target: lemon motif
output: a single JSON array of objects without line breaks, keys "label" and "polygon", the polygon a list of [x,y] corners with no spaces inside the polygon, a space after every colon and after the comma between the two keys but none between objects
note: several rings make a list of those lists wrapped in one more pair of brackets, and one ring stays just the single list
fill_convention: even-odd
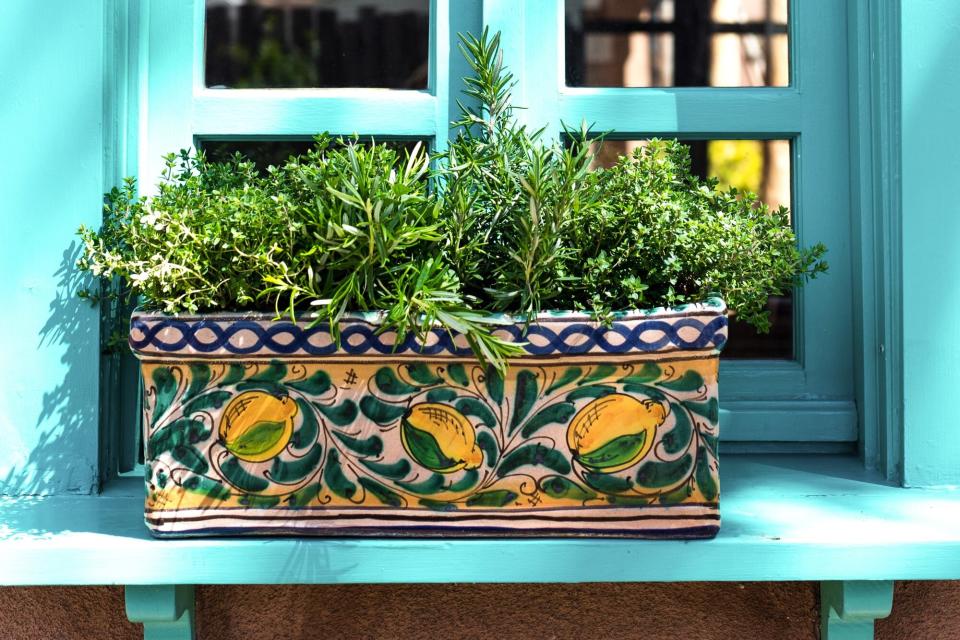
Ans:
[{"label": "lemon motif", "polygon": [[593,400],[577,413],[569,425],[567,432],[568,445],[575,458],[584,466],[595,471],[610,473],[628,468],[645,456],[653,445],[657,428],[664,423],[668,410],[662,403],[651,399],[640,400],[629,395],[616,393]]},{"label": "lemon motif", "polygon": [[463,414],[449,406],[437,403],[421,403],[410,407],[401,422],[401,438],[404,448],[411,457],[424,467],[440,473],[452,473],[460,470],[477,468],[483,463],[483,453],[477,445],[475,428]]},{"label": "lemon motif", "polygon": [[219,427],[219,438],[226,448],[238,458],[251,462],[262,462],[270,459],[282,452],[289,442],[294,430],[294,418],[298,412],[298,405],[292,398],[284,396],[280,397],[261,391],[247,391],[234,397],[224,410]]}]

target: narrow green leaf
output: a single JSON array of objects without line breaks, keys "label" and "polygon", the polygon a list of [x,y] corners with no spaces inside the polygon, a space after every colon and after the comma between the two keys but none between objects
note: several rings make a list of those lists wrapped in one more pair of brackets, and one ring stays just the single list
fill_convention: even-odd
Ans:
[{"label": "narrow green leaf", "polygon": [[563,498],[584,501],[596,498],[595,493],[583,487],[564,476],[553,475],[541,478],[538,483],[539,489],[551,497],[556,498]]},{"label": "narrow green leaf", "polygon": [[230,490],[221,483],[204,476],[198,475],[192,475],[184,480],[182,484],[184,488],[193,492],[198,493],[214,500],[222,501],[228,499],[231,495]]},{"label": "narrow green leaf", "polygon": [[322,370],[317,370],[310,376],[304,380],[294,381],[288,381],[283,383],[288,387],[314,397],[320,396],[327,392],[331,387],[331,380],[328,374]]},{"label": "narrow green leaf", "polygon": [[317,472],[322,456],[322,447],[320,443],[316,443],[303,457],[290,460],[274,459],[270,472],[270,479],[275,482],[290,483],[299,481]]},{"label": "narrow green leaf", "polygon": [[238,364],[230,364],[226,374],[217,385],[222,387],[235,384],[243,379],[245,374],[245,369],[244,365]]},{"label": "narrow green leaf", "polygon": [[588,385],[612,377],[617,371],[617,367],[612,365],[602,364],[596,366],[590,373],[581,380],[578,384],[582,386]]},{"label": "narrow green leaf", "polygon": [[527,422],[521,430],[521,434],[524,438],[528,438],[543,427],[549,424],[566,424],[575,413],[575,409],[574,405],[568,402],[561,402],[544,407],[534,414]]},{"label": "narrow green leaf", "polygon": [[360,402],[360,409],[363,415],[375,423],[382,426],[391,424],[402,417],[406,410],[405,406],[394,405],[386,403],[373,396],[363,396]]},{"label": "narrow green leaf", "polygon": [[371,493],[384,504],[393,507],[399,507],[403,506],[404,502],[403,498],[395,492],[381,484],[369,478],[360,476],[358,479],[359,484],[365,489]]},{"label": "narrow green leaf", "polygon": [[182,401],[187,401],[203,390],[209,382],[211,375],[210,368],[208,365],[200,363],[189,364],[190,374],[190,383]]},{"label": "narrow green leaf", "polygon": [[719,405],[717,397],[711,397],[706,402],[684,401],[683,406],[695,413],[706,418],[713,424],[717,424],[719,419]]},{"label": "narrow green leaf", "polygon": [[704,386],[704,381],[701,375],[697,372],[693,370],[686,370],[680,378],[672,380],[665,380],[658,383],[659,386],[675,391],[696,391]]},{"label": "narrow green leaf", "polygon": [[695,474],[695,479],[698,487],[706,500],[713,501],[718,497],[719,489],[716,479],[710,467],[710,461],[704,450],[699,452]]},{"label": "narrow green leaf", "polygon": [[593,385],[576,389],[567,394],[566,399],[570,403],[585,398],[600,398],[617,392],[616,388],[600,385]]},{"label": "narrow green leaf", "polygon": [[495,404],[502,404],[504,396],[503,377],[499,374],[493,366],[487,366],[484,377],[488,396],[492,399]]},{"label": "narrow green leaf", "polygon": [[689,475],[692,470],[693,460],[689,453],[676,460],[669,462],[650,461],[643,464],[638,471],[636,478],[638,484],[644,487],[658,488],[668,486],[679,482]]},{"label": "narrow green leaf", "polygon": [[491,468],[495,467],[499,457],[499,448],[495,439],[488,431],[482,431],[477,434],[477,444],[484,453],[486,465]]},{"label": "narrow green leaf", "polygon": [[656,400],[665,401],[667,400],[667,396],[661,391],[654,386],[643,384],[623,384],[623,392],[642,395],[644,395]]},{"label": "narrow green leaf", "polygon": [[448,490],[452,492],[462,492],[474,487],[479,479],[479,474],[476,469],[470,469],[463,472],[463,476],[455,482],[449,485]]},{"label": "narrow green leaf", "polygon": [[169,367],[158,367],[153,371],[152,380],[155,393],[155,399],[151,423],[151,425],[155,425],[160,418],[167,412],[177,392],[177,383]]},{"label": "narrow green leaf", "polygon": [[457,391],[448,387],[444,387],[442,388],[433,389],[426,393],[426,397],[427,401],[433,403],[452,403],[457,397]]},{"label": "narrow green leaf", "polygon": [[261,369],[247,380],[251,382],[266,382],[279,383],[286,376],[287,370],[286,366],[282,363],[278,361],[271,361],[267,367]]},{"label": "narrow green leaf", "polygon": [[358,408],[355,402],[351,399],[347,398],[340,403],[334,406],[330,406],[314,402],[314,406],[329,420],[334,424],[338,426],[347,426],[353,423],[356,419],[358,415]]},{"label": "narrow green leaf", "polygon": [[232,397],[233,393],[223,390],[217,390],[195,397],[183,405],[183,415],[190,415],[202,411],[212,409],[219,409]]},{"label": "narrow green leaf", "polygon": [[579,367],[573,366],[575,367],[568,367],[561,376],[554,381],[545,391],[545,395],[549,395],[558,389],[577,380],[582,374],[582,369]]},{"label": "narrow green leaf", "polygon": [[344,474],[341,467],[338,453],[335,448],[330,448],[324,469],[323,476],[325,484],[329,487],[332,492],[341,497],[349,499],[356,493],[357,487]]},{"label": "narrow green leaf", "polygon": [[301,424],[295,431],[291,439],[291,443],[294,449],[304,449],[310,446],[316,441],[319,431],[319,425],[317,417],[310,402],[303,398],[295,398],[298,408],[298,412],[301,418]]},{"label": "narrow green leaf", "polygon": [[447,489],[445,477],[439,474],[433,473],[426,479],[419,482],[403,482],[399,481],[395,484],[408,491],[420,495],[428,495],[442,492]]},{"label": "narrow green leaf", "polygon": [[405,365],[407,372],[411,379],[421,385],[426,386],[443,383],[443,379],[438,375],[427,365],[423,363]]},{"label": "narrow green leaf", "polygon": [[689,445],[693,430],[693,426],[686,411],[675,403],[671,402],[671,412],[674,417],[674,424],[673,428],[662,436],[661,441],[666,452],[670,454],[678,453],[683,450]]},{"label": "narrow green leaf", "polygon": [[481,423],[487,427],[492,428],[496,425],[496,419],[492,411],[486,403],[476,398],[469,397],[460,399],[456,402],[455,406],[464,416],[474,416],[478,418]]},{"label": "narrow green leaf", "polygon": [[460,363],[455,363],[447,366],[447,373],[451,379],[457,384],[463,386],[469,386],[469,380],[464,365]]},{"label": "narrow green leaf", "polygon": [[512,435],[527,416],[537,399],[539,390],[536,373],[528,370],[523,370],[517,374],[514,405],[509,430]]},{"label": "narrow green leaf", "polygon": [[418,503],[427,508],[435,511],[448,512],[457,510],[457,507],[455,503],[444,501],[440,501],[427,498],[420,498]]},{"label": "narrow green leaf", "polygon": [[264,491],[269,487],[269,483],[265,478],[248,473],[237,458],[231,455],[220,465],[220,470],[226,480],[232,485],[241,491],[254,493]]},{"label": "narrow green leaf", "polygon": [[348,448],[361,455],[368,456],[378,456],[383,450],[383,441],[378,435],[374,434],[367,438],[361,439],[345,434],[335,430],[331,430],[334,436],[344,444]]},{"label": "narrow green leaf", "polygon": [[378,388],[384,393],[396,396],[408,396],[417,392],[420,388],[402,381],[396,375],[394,371],[391,367],[381,367],[375,374],[374,380]]},{"label": "narrow green leaf", "polygon": [[618,382],[626,384],[644,384],[652,382],[658,379],[662,372],[660,366],[654,362],[645,362],[638,371],[622,378]]},{"label": "narrow green leaf", "polygon": [[517,499],[518,494],[509,490],[493,490],[475,494],[466,499],[466,505],[469,507],[502,507],[511,503]]},{"label": "narrow green leaf", "polygon": [[210,431],[203,422],[195,419],[185,418],[180,418],[153,433],[149,438],[147,444],[147,451],[148,457],[156,457],[164,452],[180,446],[191,445],[201,442],[210,436]]},{"label": "narrow green leaf", "polygon": [[583,477],[586,483],[599,492],[607,494],[617,493],[629,490],[633,485],[632,479],[598,472],[585,472]]},{"label": "narrow green leaf", "polygon": [[681,503],[688,499],[693,494],[689,483],[684,483],[674,490],[662,494],[658,497],[658,501],[663,504],[674,504]]},{"label": "narrow green leaf", "polygon": [[182,464],[195,473],[202,475],[206,473],[209,469],[209,465],[207,461],[196,447],[188,445],[175,446],[171,451],[172,456],[178,463]]},{"label": "narrow green leaf", "polygon": [[322,482],[310,482],[308,485],[284,498],[284,503],[292,509],[296,509],[305,507],[316,500],[322,488]]},{"label": "narrow green leaf", "polygon": [[571,469],[568,461],[560,452],[550,449],[539,443],[533,443],[519,447],[504,456],[496,473],[498,477],[503,477],[524,466],[542,466],[562,474],[570,473]]},{"label": "narrow green leaf", "polygon": [[376,475],[394,480],[398,480],[407,476],[411,470],[411,464],[405,459],[401,459],[393,463],[383,463],[362,458],[358,461],[365,466]]}]

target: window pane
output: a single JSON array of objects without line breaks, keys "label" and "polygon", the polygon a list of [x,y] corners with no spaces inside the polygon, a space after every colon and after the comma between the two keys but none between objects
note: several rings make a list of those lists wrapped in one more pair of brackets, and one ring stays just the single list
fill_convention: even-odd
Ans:
[{"label": "window pane", "polygon": [[[772,207],[784,206],[791,209],[791,146],[789,140],[684,140],[690,149],[692,171],[702,178],[715,177],[725,186],[732,186],[758,194],[759,198]],[[793,359],[793,307],[792,294],[784,296],[771,297],[768,303],[772,326],[770,333],[760,334],[751,326],[731,318],[729,340],[722,354],[725,359]],[[622,155],[631,153],[634,149],[645,144],[646,140],[605,140],[597,160],[597,166],[610,166]]]},{"label": "window pane", "polygon": [[427,84],[429,25],[429,0],[206,0],[205,84],[213,88],[353,87],[376,87],[402,89],[425,89]]},{"label": "window pane", "polygon": [[[271,165],[282,166],[291,155],[304,155],[313,145],[313,140],[297,139],[287,140],[240,140],[218,141],[210,140],[202,141],[198,144],[204,151],[208,159],[212,161],[222,162],[231,159],[237,152],[253,162],[261,172]],[[400,149],[412,151],[416,144],[417,140],[393,140],[384,142],[379,140],[376,144],[385,144]]]},{"label": "window pane", "polygon": [[752,86],[785,86],[789,84],[788,59],[788,0],[566,0],[566,73],[568,86],[652,87],[693,86],[735,87]]}]

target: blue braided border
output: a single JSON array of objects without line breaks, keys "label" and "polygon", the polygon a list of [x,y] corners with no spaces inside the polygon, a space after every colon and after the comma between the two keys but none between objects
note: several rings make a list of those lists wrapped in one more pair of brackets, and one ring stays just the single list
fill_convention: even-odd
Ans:
[{"label": "blue braided border", "polygon": [[[305,328],[291,322],[278,321],[266,326],[251,320],[235,320],[224,326],[212,321],[187,321],[170,318],[151,323],[135,317],[131,323],[131,329],[143,333],[143,339],[135,340],[131,334],[129,342],[134,351],[152,348],[165,353],[174,353],[189,347],[200,353],[212,353],[223,349],[233,355],[247,355],[266,350],[280,355],[290,355],[301,351],[307,355],[323,356],[336,354],[362,355],[374,352],[382,354],[411,354],[434,355],[443,353],[470,357],[471,349],[456,346],[451,334],[443,330],[432,330],[437,342],[427,346],[422,345],[411,334],[399,345],[383,341],[376,333],[376,327],[363,324],[348,324],[342,328],[340,345],[316,346],[308,341],[317,334],[329,332],[326,324]],[[524,348],[530,355],[547,355],[586,354],[598,346],[604,353],[619,354],[635,351],[650,352],[669,347],[687,349],[722,348],[726,341],[727,317],[720,315],[705,324],[694,317],[677,318],[669,321],[654,319],[645,320],[632,327],[616,323],[609,327],[580,323],[567,324],[558,332],[543,324],[531,324],[524,336],[521,326],[507,325],[497,328],[509,333],[515,342],[523,342],[530,336],[539,336],[547,341],[542,345],[526,344]],[[233,336],[243,330],[257,336],[255,343],[241,347],[230,342]],[[170,343],[159,340],[158,333],[169,328],[176,330],[181,336],[180,340]],[[700,332],[697,338],[689,341],[680,337],[678,330],[691,327]],[[200,342],[195,335],[202,329],[210,331],[216,338],[211,342]],[[646,331],[663,331],[661,339],[646,341],[640,337]],[[624,340],[614,345],[606,338],[611,334],[617,334]],[[573,344],[569,342],[574,337],[584,337],[583,343]],[[275,339],[282,335],[290,336],[290,341],[279,342]],[[349,341],[359,335],[363,341],[355,345]]]}]

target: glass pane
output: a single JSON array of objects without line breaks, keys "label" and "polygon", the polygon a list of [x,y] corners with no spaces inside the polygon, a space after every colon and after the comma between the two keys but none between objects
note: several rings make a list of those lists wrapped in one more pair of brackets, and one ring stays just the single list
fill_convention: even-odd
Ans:
[{"label": "glass pane", "polygon": [[[218,141],[210,140],[202,141],[198,144],[204,151],[209,160],[220,162],[230,159],[237,153],[254,162],[258,169],[263,171],[271,165],[282,166],[291,155],[303,155],[313,146],[313,140],[297,139],[287,140],[238,140]],[[386,144],[396,148],[412,151],[418,141],[412,140],[393,140],[384,142],[379,140],[377,144]]]},{"label": "glass pane", "polygon": [[206,0],[205,85],[212,88],[369,87],[403,89],[424,89],[427,85],[429,25],[429,0]]},{"label": "glass pane", "polygon": [[[772,207],[784,206],[791,209],[791,146],[789,140],[684,140],[690,149],[692,171],[703,179],[708,176],[717,178],[721,184],[757,193],[760,199]],[[767,305],[771,312],[772,331],[761,335],[751,326],[731,318],[729,341],[722,354],[725,359],[793,359],[793,306],[792,295],[770,297]],[[611,166],[620,155],[629,154],[636,148],[645,144],[646,140],[605,140],[597,160],[597,166]]]},{"label": "glass pane", "polygon": [[785,86],[789,85],[788,42],[788,0],[566,0],[566,73],[568,86],[649,87],[712,86],[716,87]]}]

